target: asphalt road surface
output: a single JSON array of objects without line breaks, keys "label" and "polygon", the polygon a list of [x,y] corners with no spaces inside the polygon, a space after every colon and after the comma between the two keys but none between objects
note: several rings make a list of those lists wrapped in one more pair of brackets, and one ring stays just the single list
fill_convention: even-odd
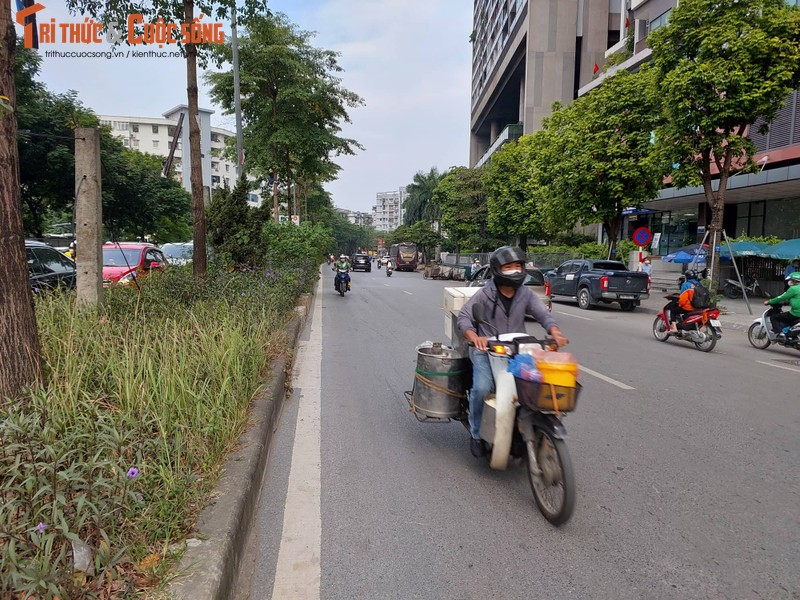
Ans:
[{"label": "asphalt road surface", "polygon": [[[412,387],[417,345],[427,340],[444,342],[443,287],[464,283],[424,280],[419,273],[353,273],[353,291],[342,298],[333,290],[332,273],[325,269],[295,368],[294,393],[286,403],[271,455],[238,599],[526,599],[530,598],[697,599],[800,598],[800,353],[783,349],[753,350],[742,331],[726,331],[714,352],[706,354],[683,342],[658,343],[651,334],[652,314],[622,312],[615,306],[583,312],[570,302],[555,303],[553,313],[583,368],[580,379],[584,387],[576,412],[564,419],[578,486],[577,506],[572,521],[557,530],[544,520],[534,505],[523,463],[498,473],[470,455],[468,432],[459,424],[422,424],[410,414],[402,392]],[[542,333],[533,322],[528,331]]]}]

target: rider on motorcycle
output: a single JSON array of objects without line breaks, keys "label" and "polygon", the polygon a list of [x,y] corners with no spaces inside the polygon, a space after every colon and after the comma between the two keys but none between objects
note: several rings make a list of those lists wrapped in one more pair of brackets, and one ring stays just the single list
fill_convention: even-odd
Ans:
[{"label": "rider on motorcycle", "polygon": [[774,315],[771,319],[773,330],[779,337],[784,335],[781,330],[785,327],[791,327],[800,321],[800,272],[795,272],[790,274],[787,280],[789,287],[783,294],[774,298],[764,301],[764,305],[777,305],[785,302],[789,303],[791,307],[789,311]]},{"label": "rider on motorcycle", "polygon": [[[473,386],[469,396],[469,418],[471,438],[471,451],[474,457],[482,456],[486,450],[479,436],[479,431],[485,396],[493,390],[494,382],[488,356],[488,336],[525,331],[525,314],[531,314],[555,340],[559,346],[567,345],[568,340],[561,332],[547,308],[535,294],[524,286],[526,255],[517,247],[504,246],[494,251],[490,259],[490,269],[493,277],[464,305],[459,314],[457,325],[467,341],[473,345],[468,351],[473,367]],[[485,306],[486,322],[493,327],[474,326],[472,308],[479,303]]]},{"label": "rider on motorcycle", "polygon": [[697,279],[697,275],[693,270],[686,273],[687,279],[681,288],[681,292],[677,300],[674,304],[674,308],[670,312],[670,332],[675,334],[678,330],[677,323],[683,320],[683,316],[697,309],[692,305],[692,301],[694,294],[694,287],[700,284]]},{"label": "rider on motorcycle", "polygon": [[[334,263],[332,271],[336,272],[339,270],[344,270],[346,274],[344,274],[347,285],[347,289],[350,290],[350,279],[349,272],[351,268],[351,265],[345,254],[341,254],[338,260]],[[334,279],[334,285],[335,283],[335,277]]]}]

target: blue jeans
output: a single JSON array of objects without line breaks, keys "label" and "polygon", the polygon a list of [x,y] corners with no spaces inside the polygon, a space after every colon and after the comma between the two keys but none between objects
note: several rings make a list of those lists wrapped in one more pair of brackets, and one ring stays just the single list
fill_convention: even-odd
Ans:
[{"label": "blue jeans", "polygon": [[469,347],[469,356],[473,366],[473,385],[469,397],[469,419],[471,436],[475,439],[479,439],[479,432],[485,399],[486,395],[494,391],[495,385],[489,361],[489,357],[488,353],[477,350],[473,347]]}]

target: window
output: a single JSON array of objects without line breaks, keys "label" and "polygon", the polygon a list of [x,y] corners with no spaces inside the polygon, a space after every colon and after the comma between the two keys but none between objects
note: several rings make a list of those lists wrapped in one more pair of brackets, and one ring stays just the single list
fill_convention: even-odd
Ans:
[{"label": "window", "polygon": [[220,185],[220,176],[214,175],[212,175],[212,184]]},{"label": "window", "polygon": [[152,128],[152,133],[154,134],[158,134],[159,132],[159,126],[157,125],[153,125]]},{"label": "window", "polygon": [[173,164],[176,170],[181,168],[182,164],[180,159],[175,159],[173,162]]},{"label": "window", "polygon": [[131,124],[131,131],[134,133],[138,133],[139,131],[139,125],[137,124]]},{"label": "window", "polygon": [[[74,266],[70,260],[55,250],[50,248],[34,248],[33,251],[37,259],[38,265],[40,269],[39,273],[62,273],[74,271]],[[30,255],[29,260],[30,263]]]},{"label": "window", "polygon": [[129,123],[127,122],[121,122],[118,121],[114,122],[114,129],[116,130],[123,131],[127,131],[129,127]]},{"label": "window", "polygon": [[213,170],[219,170],[219,163],[215,161],[212,161],[211,165]]},{"label": "window", "polygon": [[228,172],[229,172],[230,166],[229,164],[225,164],[225,171]]},{"label": "window", "polygon": [[652,32],[664,26],[668,23],[669,16],[673,9],[669,9],[654,19],[650,21],[649,31]]},{"label": "window", "polygon": [[152,145],[153,149],[158,149],[159,147],[159,140],[152,140]]},{"label": "window", "polygon": [[132,147],[138,149],[139,147],[139,140],[134,138],[134,139],[131,140]]},{"label": "window", "polygon": [[130,141],[128,138],[124,138],[123,140],[123,144],[125,147],[129,147],[130,145]]},{"label": "window", "polygon": [[211,136],[211,141],[214,142],[218,142],[220,141],[219,136],[218,134],[214,133],[212,133]]}]

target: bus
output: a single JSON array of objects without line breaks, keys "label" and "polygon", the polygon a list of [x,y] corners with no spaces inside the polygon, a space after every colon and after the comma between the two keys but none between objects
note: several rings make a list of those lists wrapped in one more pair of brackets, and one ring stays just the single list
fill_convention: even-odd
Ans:
[{"label": "bus", "polygon": [[395,270],[416,271],[418,264],[419,256],[416,244],[411,242],[401,242],[390,247],[389,256],[392,261]]}]

